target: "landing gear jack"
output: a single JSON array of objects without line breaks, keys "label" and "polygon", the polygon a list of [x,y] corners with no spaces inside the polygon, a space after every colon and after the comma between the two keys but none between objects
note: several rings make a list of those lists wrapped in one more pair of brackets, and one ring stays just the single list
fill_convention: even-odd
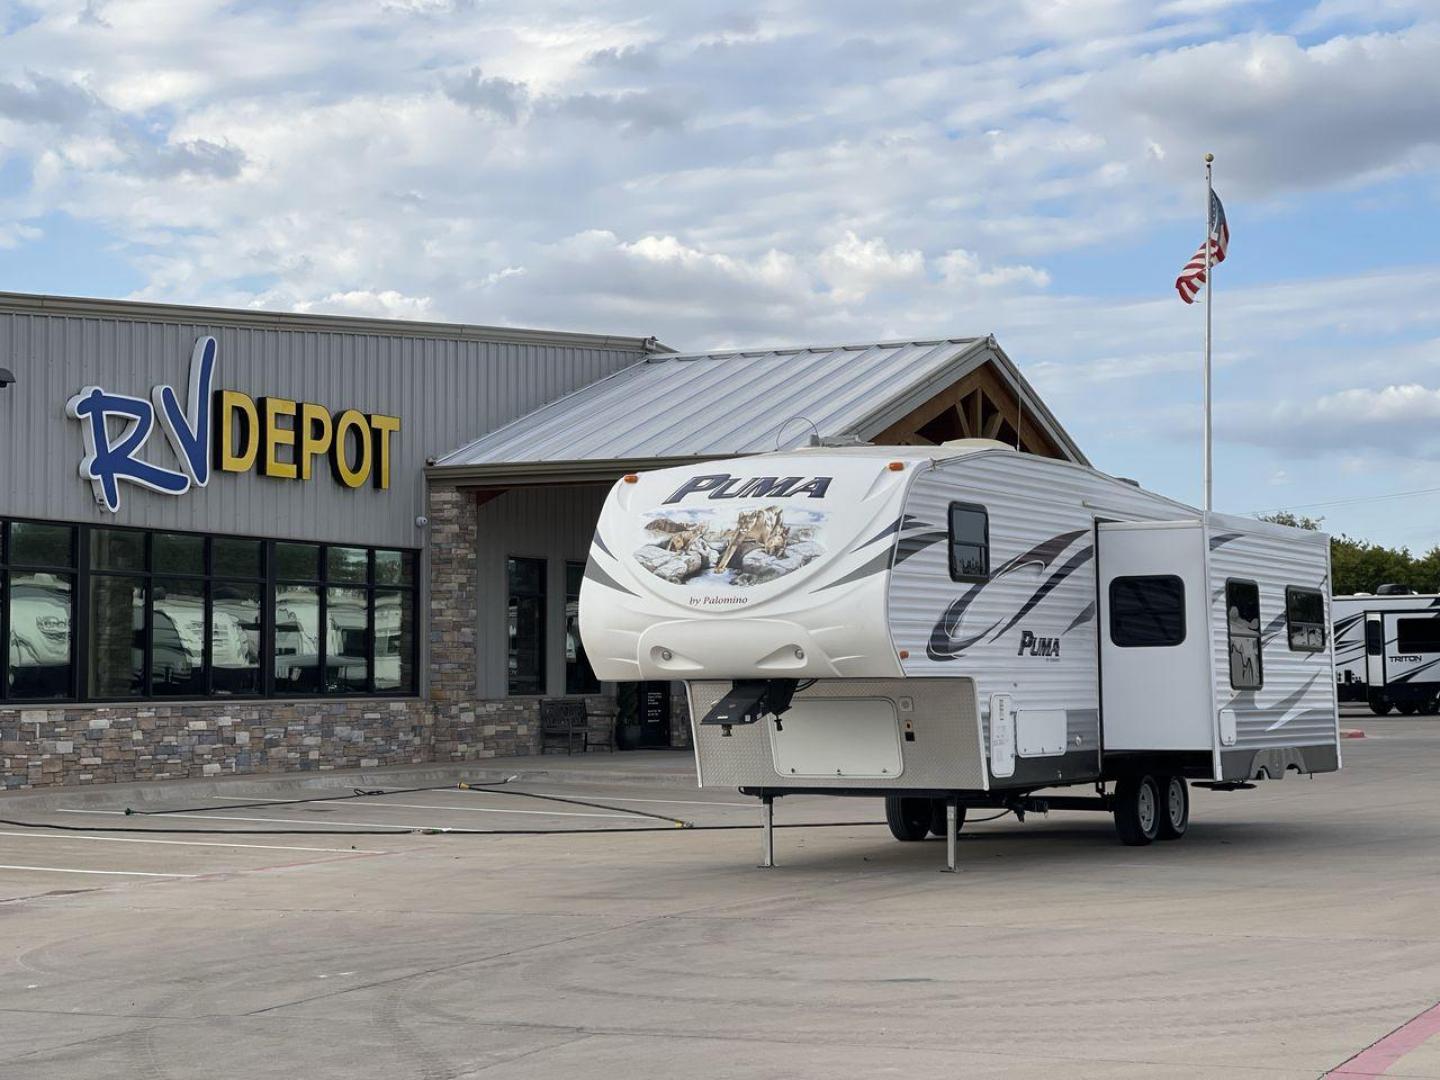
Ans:
[{"label": "landing gear jack", "polygon": [[773,823],[773,810],[774,796],[766,794],[761,796],[762,806],[762,861],[759,868],[771,868],[775,867],[774,856]]},{"label": "landing gear jack", "polygon": [[946,859],[947,863],[945,872],[952,873],[957,873],[957,843],[959,827],[959,814],[958,799],[953,796],[946,798],[945,809],[946,827],[945,831],[946,841]]}]

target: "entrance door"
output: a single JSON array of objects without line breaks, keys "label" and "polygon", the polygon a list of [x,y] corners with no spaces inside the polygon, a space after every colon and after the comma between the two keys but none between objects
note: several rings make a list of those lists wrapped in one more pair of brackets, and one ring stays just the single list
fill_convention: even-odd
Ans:
[{"label": "entrance door", "polygon": [[1379,612],[1367,612],[1365,616],[1366,672],[1367,689],[1369,692],[1382,691],[1385,687],[1385,636],[1384,615]]},{"label": "entrance door", "polygon": [[1104,522],[1097,526],[1100,654],[1103,744],[1106,751],[1151,750],[1211,750],[1214,742],[1204,553],[1205,533],[1197,521],[1149,523]]}]

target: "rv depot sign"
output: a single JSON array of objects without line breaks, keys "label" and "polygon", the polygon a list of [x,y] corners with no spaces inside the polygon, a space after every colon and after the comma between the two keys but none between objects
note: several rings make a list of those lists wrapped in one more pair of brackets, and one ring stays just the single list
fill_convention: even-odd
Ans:
[{"label": "rv depot sign", "polygon": [[[98,386],[86,386],[67,401],[66,414],[82,424],[85,450],[78,473],[92,484],[97,503],[113,513],[119,510],[121,481],[176,497],[195,487],[207,487],[213,471],[241,473],[254,471],[281,480],[311,480],[318,459],[325,459],[336,482],[354,490],[368,483],[381,490],[391,486],[392,436],[400,430],[399,417],[347,409],[334,414],[323,405],[269,396],[256,399],[235,390],[213,389],[218,345],[212,336],[197,340],[191,360],[186,398],[183,403],[173,386],[155,385],[148,399],[109,392]],[[179,466],[177,471],[140,458],[157,422]]]}]

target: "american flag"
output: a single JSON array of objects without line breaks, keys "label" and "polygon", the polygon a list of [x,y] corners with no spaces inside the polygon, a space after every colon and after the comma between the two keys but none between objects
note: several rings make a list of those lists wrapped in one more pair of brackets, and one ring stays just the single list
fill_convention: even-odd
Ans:
[{"label": "american flag", "polygon": [[1175,283],[1176,290],[1183,301],[1188,304],[1192,304],[1206,281],[1205,256],[1207,243],[1210,250],[1210,261],[1212,266],[1224,261],[1229,241],[1229,232],[1223,207],[1219,197],[1211,192],[1210,226],[1207,240],[1184,267]]}]

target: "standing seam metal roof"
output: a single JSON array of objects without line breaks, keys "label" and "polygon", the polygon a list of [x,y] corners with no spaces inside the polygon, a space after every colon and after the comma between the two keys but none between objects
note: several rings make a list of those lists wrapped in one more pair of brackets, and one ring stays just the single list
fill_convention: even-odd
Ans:
[{"label": "standing seam metal roof", "polygon": [[788,449],[806,444],[811,435],[871,437],[945,387],[990,359],[1015,386],[1037,422],[1076,460],[1085,460],[990,337],[927,341],[652,356],[525,415],[438,460],[436,470],[505,464],[705,458]]}]

